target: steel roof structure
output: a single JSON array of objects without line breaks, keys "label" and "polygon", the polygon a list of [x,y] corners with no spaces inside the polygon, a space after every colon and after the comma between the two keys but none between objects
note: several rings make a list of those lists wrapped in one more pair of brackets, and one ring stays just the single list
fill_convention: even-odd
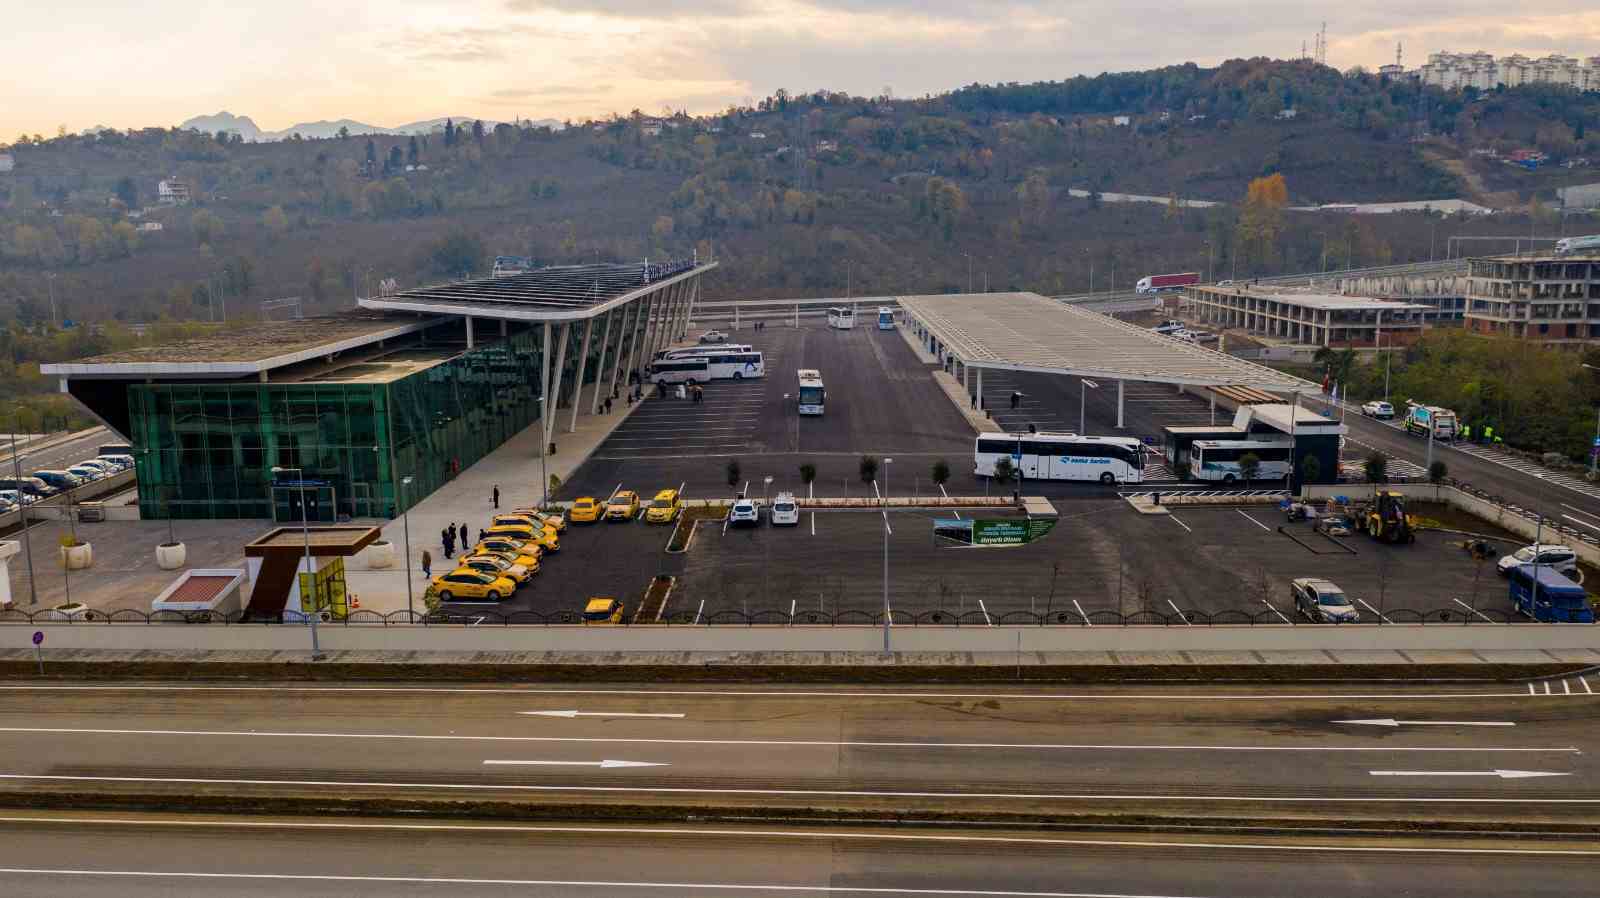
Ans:
[{"label": "steel roof structure", "polygon": [[969,367],[1203,386],[1240,385],[1278,392],[1310,393],[1321,390],[1318,384],[1033,293],[929,295],[895,297],[912,320],[942,344],[944,350]]},{"label": "steel roof structure", "polygon": [[689,259],[659,263],[553,266],[505,277],[460,281],[360,299],[359,306],[371,309],[447,315],[465,315],[479,318],[544,322],[562,322],[590,318],[680,282],[697,279],[702,274],[716,267],[717,263]]}]

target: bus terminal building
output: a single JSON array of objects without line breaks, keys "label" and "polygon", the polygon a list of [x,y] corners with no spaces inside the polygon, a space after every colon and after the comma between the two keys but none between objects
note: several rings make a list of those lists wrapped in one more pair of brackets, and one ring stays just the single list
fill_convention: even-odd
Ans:
[{"label": "bus terminal building", "polygon": [[303,508],[309,519],[329,523],[344,517],[395,517],[530,425],[543,423],[541,447],[548,449],[561,423],[574,427],[580,407],[595,411],[604,396],[629,387],[629,374],[647,365],[655,352],[684,337],[703,274],[717,264],[686,260],[657,264],[564,266],[494,279],[454,283],[359,300],[357,309],[336,316],[264,323],[177,343],[41,367],[134,448],[142,517],[298,519]]}]

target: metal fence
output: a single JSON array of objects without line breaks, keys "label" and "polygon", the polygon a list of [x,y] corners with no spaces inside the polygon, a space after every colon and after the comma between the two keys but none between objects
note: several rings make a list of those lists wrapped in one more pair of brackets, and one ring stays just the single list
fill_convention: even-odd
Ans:
[{"label": "metal fence", "polygon": [[[763,610],[746,612],[738,609],[675,612],[651,623],[586,623],[578,610],[500,612],[490,609],[446,608],[434,613],[356,611],[343,619],[325,617],[319,625],[345,627],[563,626],[568,625],[657,627],[668,626],[883,626],[883,611]],[[894,609],[891,613],[892,626],[933,627],[1048,626],[1053,627],[1134,626],[1209,626],[1314,625],[1268,608],[1260,612],[1233,609],[1207,612],[1202,610],[1144,611],[1127,614],[1109,610],[1081,613],[1072,607],[1044,612],[1023,610],[1002,611],[933,609],[914,612]],[[90,612],[68,619],[47,608],[31,612],[11,608],[0,613],[0,625],[67,624],[81,626],[118,625],[305,626],[305,622],[247,618],[241,613],[146,611],[135,609]],[[1392,624],[1471,625],[1533,623],[1530,619],[1506,608],[1477,608],[1462,602],[1433,610],[1382,608],[1352,626]]]}]

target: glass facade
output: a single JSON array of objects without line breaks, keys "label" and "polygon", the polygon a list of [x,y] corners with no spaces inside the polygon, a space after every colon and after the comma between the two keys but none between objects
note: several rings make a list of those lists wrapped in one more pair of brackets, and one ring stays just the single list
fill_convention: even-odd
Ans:
[{"label": "glass facade", "polygon": [[[385,382],[345,382],[186,384],[129,385],[130,435],[135,446],[141,510],[147,519],[176,518],[270,518],[299,520],[301,495],[309,499],[308,516],[326,521],[339,517],[394,517],[539,419],[540,330],[528,329]],[[275,490],[273,466],[303,471],[283,473]],[[409,475],[415,480],[398,496],[400,478]]]}]

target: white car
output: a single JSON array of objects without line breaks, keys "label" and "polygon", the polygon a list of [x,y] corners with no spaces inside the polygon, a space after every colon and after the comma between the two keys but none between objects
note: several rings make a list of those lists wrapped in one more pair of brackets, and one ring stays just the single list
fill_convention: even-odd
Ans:
[{"label": "white car", "polygon": [[1387,401],[1370,401],[1362,405],[1361,410],[1363,415],[1379,419],[1392,419],[1395,414],[1394,407]]},{"label": "white car", "polygon": [[101,471],[102,475],[109,476],[120,471],[120,466],[108,461],[97,459],[90,459],[77,462],[76,467],[85,467]]},{"label": "white car", "polygon": [[87,482],[92,482],[103,478],[107,475],[104,470],[98,467],[85,466],[80,464],[69,468],[68,472],[78,477]]},{"label": "white car", "polygon": [[120,470],[127,470],[135,467],[135,462],[132,456],[128,455],[99,455],[95,460],[107,463],[115,466]]},{"label": "white car", "polygon": [[776,497],[771,508],[770,517],[770,523],[774,526],[797,526],[800,521],[798,505],[794,495],[789,492],[779,492]]},{"label": "white car", "polygon": [[5,490],[0,492],[0,501],[6,502],[15,507],[34,504],[38,499],[30,494],[15,490]]},{"label": "white car", "polygon": [[725,343],[729,340],[726,333],[714,330],[709,330],[703,334],[698,338],[698,342],[702,344],[716,344]]},{"label": "white car", "polygon": [[1314,623],[1353,623],[1359,621],[1360,615],[1350,600],[1338,586],[1330,581],[1318,578],[1299,578],[1292,581],[1292,593],[1296,610]]},{"label": "white car", "polygon": [[1554,569],[1581,584],[1583,580],[1583,576],[1577,564],[1577,556],[1574,550],[1566,546],[1550,544],[1539,544],[1526,546],[1500,559],[1497,564],[1497,572],[1503,576],[1509,576],[1511,570],[1519,566],[1536,564]]},{"label": "white car", "polygon": [[755,526],[759,525],[759,512],[753,500],[747,499],[739,499],[734,503],[727,519],[730,526],[737,526],[742,525]]}]

